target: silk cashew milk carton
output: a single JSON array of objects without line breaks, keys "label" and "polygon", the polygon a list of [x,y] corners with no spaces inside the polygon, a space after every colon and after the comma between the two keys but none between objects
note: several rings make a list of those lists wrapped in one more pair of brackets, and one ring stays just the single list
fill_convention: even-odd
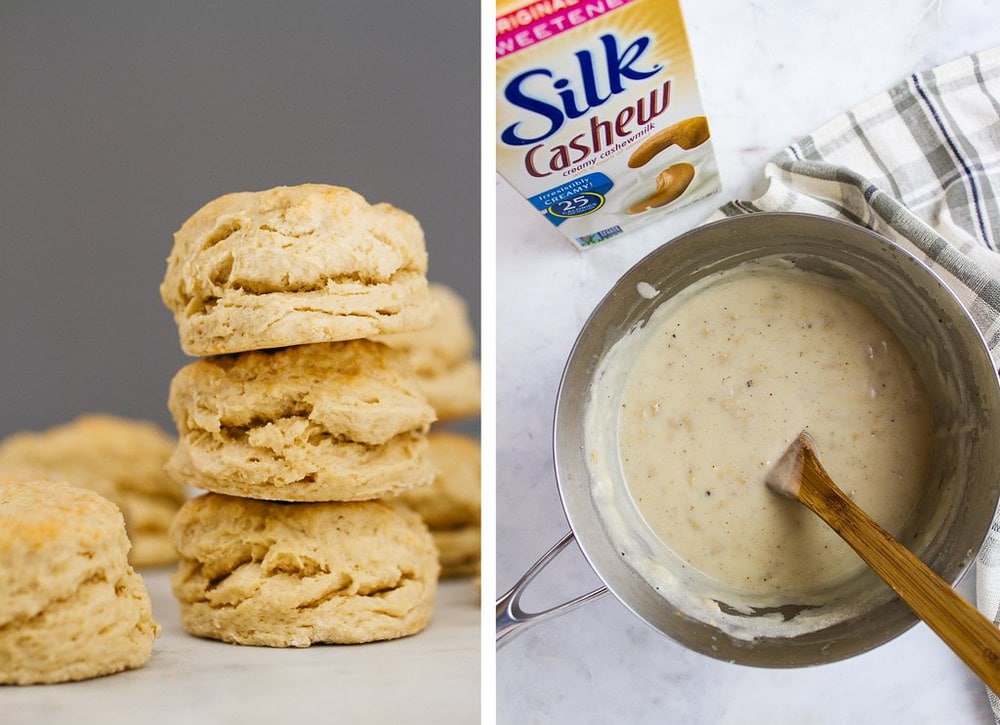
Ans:
[{"label": "silk cashew milk carton", "polygon": [[502,176],[579,248],[591,247],[656,219],[662,215],[718,191],[720,187],[707,118],[703,115],[689,47],[678,0],[542,0],[528,3],[497,0],[496,37],[497,100],[497,167]]}]

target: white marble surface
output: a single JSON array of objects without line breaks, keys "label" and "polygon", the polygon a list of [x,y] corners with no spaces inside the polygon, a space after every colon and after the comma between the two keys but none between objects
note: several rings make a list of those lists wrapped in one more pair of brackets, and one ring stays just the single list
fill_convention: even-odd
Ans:
[{"label": "white marble surface", "polygon": [[[590,311],[625,270],[656,246],[699,223],[728,198],[752,198],[760,189],[762,163],[790,141],[914,72],[999,43],[998,7],[983,0],[809,3],[718,0],[710,3],[682,2],[723,180],[724,192],[660,223],[587,252],[578,252],[501,181],[497,180],[497,590],[503,592],[567,530],[554,479],[551,446],[552,415],[561,371],[574,339]],[[651,629],[610,596],[579,610],[532,627],[497,653],[497,721],[501,723],[911,723],[993,723],[983,688],[948,649],[922,624],[873,652],[835,664],[796,670],[767,670],[731,665],[689,652]],[[600,583],[574,546],[544,571],[523,600],[528,608],[539,609],[588,590]],[[973,574],[959,588],[966,597],[973,596]]]},{"label": "white marble surface", "polygon": [[42,686],[0,688],[0,722],[4,725],[72,724],[77,725],[197,725],[360,722],[462,725],[478,722],[480,707],[479,593],[471,579],[445,580],[439,588],[434,617],[428,629],[416,636],[385,642],[348,646],[316,646],[302,650],[238,646],[192,637],[181,628],[166,571],[143,572],[153,603],[154,616],[162,628],[150,661],[142,668],[84,682]]}]

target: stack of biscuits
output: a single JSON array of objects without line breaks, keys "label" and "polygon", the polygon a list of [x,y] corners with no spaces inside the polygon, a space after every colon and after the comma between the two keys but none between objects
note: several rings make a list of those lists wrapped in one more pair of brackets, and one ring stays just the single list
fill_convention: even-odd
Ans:
[{"label": "stack of biscuits", "polygon": [[397,499],[406,490],[430,486],[436,478],[427,433],[435,417],[407,352],[370,339],[418,330],[432,323],[434,307],[426,279],[427,258],[422,231],[414,217],[387,204],[371,205],[349,189],[314,184],[226,195],[201,208],[178,230],[160,293],[177,321],[183,351],[200,359],[180,370],[170,385],[169,405],[180,438],[166,469],[177,482],[208,491],[183,505],[171,529],[181,566],[171,579],[185,628],[193,634],[241,644],[303,647],[315,643],[356,643],[400,637],[421,631],[430,620],[440,567],[432,537],[421,517]]}]

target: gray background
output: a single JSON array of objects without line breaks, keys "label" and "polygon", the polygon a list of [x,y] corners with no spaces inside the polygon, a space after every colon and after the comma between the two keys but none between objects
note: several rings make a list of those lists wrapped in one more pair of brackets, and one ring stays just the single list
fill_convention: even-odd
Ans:
[{"label": "gray background", "polygon": [[189,359],[181,353],[175,326],[158,293],[175,229],[204,203],[224,193],[306,182],[329,183],[351,187],[373,202],[388,201],[414,214],[424,226],[430,258],[429,278],[449,284],[465,297],[478,331],[480,278],[479,5],[461,0],[409,3],[389,0],[341,2],[0,2],[0,434],[55,425],[85,412],[102,411],[152,420],[173,431],[165,403],[170,379]]}]

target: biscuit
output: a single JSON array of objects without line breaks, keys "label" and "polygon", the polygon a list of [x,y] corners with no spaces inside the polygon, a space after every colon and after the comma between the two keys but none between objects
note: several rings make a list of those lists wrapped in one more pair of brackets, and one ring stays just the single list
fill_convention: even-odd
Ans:
[{"label": "biscuit", "polygon": [[28,480],[42,479],[64,481],[96,491],[121,509],[132,546],[130,561],[136,567],[163,566],[177,559],[167,533],[171,520],[186,498],[184,488],[169,477],[163,468],[174,448],[176,442],[153,423],[100,414],[83,416],[71,422],[40,432],[25,432],[12,435],[0,442],[0,477]]},{"label": "biscuit", "polygon": [[211,491],[260,499],[294,501],[343,501],[373,499],[432,482],[433,474],[425,434],[435,414],[423,397],[404,353],[366,339],[345,342],[316,344],[201,359],[181,369],[171,383],[168,404],[179,431],[179,443],[166,468],[176,480]]},{"label": "biscuit", "polygon": [[470,323],[467,305],[456,292],[442,284],[431,283],[430,294],[437,308],[432,325],[420,331],[381,336],[376,339],[390,346],[407,352],[420,381],[422,391],[434,409],[439,420],[446,421],[478,414],[480,410],[480,364],[473,357],[476,342],[474,331]]},{"label": "biscuit", "polygon": [[477,441],[464,435],[442,431],[432,431],[428,437],[432,461],[436,470],[435,482],[430,486],[408,491],[400,495],[401,500],[421,515],[431,532],[439,552],[443,577],[473,574],[479,572],[481,543],[480,528],[481,502],[481,474],[480,447]]},{"label": "biscuit", "polygon": [[452,530],[437,530],[431,532],[439,557],[442,578],[450,578],[470,576],[478,574],[481,570],[481,530],[479,526],[468,526]]},{"label": "biscuit", "polygon": [[379,334],[419,329],[429,324],[433,310],[426,284],[427,256],[422,229],[414,217],[386,203],[370,205],[362,196],[346,188],[314,184],[228,194],[208,203],[185,222],[176,234],[160,291],[164,303],[174,313],[183,350],[194,357],[276,347],[371,337]]},{"label": "biscuit", "polygon": [[53,683],[95,677],[141,666],[150,658],[158,628],[152,618],[150,601],[142,580],[127,563],[128,542],[121,513],[112,503],[92,491],[60,482],[0,480],[0,601],[0,684]]},{"label": "biscuit", "polygon": [[171,580],[183,626],[193,635],[239,644],[279,647],[305,647],[315,643],[359,643],[403,637],[423,630],[431,619],[439,569],[432,539],[418,515],[401,505],[379,501],[299,503],[264,502],[210,493],[188,501],[171,528],[182,562]]}]

